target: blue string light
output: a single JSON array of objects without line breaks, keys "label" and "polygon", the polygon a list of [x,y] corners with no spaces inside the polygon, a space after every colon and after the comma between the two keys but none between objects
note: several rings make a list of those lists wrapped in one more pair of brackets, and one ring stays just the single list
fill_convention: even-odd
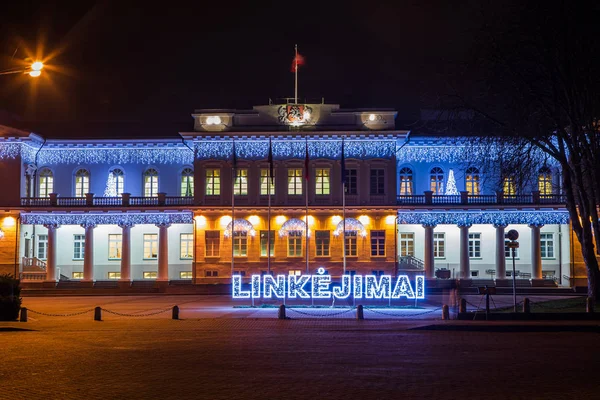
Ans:
[{"label": "blue string light", "polygon": [[191,212],[153,213],[113,213],[93,214],[91,213],[79,214],[31,213],[21,213],[21,219],[23,224],[39,225],[79,225],[89,223],[98,225],[139,224],[191,224],[193,216]]},{"label": "blue string light", "polygon": [[462,212],[458,211],[448,212],[409,212],[401,210],[398,213],[398,224],[420,224],[430,226],[444,224],[452,224],[462,226],[467,226],[475,224],[491,224],[495,225],[526,224],[546,225],[551,224],[569,224],[569,214],[565,211],[497,211],[475,212]]}]

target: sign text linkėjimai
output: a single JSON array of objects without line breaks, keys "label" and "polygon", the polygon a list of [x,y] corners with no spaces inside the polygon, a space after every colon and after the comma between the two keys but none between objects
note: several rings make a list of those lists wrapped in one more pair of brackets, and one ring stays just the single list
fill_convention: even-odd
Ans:
[{"label": "sign text link\u0117jimai", "polygon": [[242,290],[242,275],[232,275],[232,298],[239,298],[270,299],[274,298],[307,299],[329,299],[333,297],[339,299],[345,299],[352,296],[357,299],[365,298],[370,299],[424,299],[425,287],[425,277],[421,275],[415,276],[414,289],[407,275],[400,275],[394,280],[391,275],[343,275],[338,284],[332,284],[331,275],[325,274],[324,268],[319,268],[316,275],[252,275],[250,281],[250,290]]}]

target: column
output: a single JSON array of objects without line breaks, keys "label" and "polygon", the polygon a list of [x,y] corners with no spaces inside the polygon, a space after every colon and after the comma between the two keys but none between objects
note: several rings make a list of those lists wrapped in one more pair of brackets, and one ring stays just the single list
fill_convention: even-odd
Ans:
[{"label": "column", "polygon": [[122,241],[121,256],[120,281],[129,283],[131,280],[131,267],[130,262],[131,258],[130,241],[130,234],[131,228],[135,225],[130,222],[124,222],[118,224],[122,229]]},{"label": "column", "polygon": [[96,224],[92,222],[87,222],[80,225],[85,229],[84,261],[83,266],[83,282],[94,282],[94,245],[93,234]]},{"label": "column", "polygon": [[540,234],[540,230],[543,225],[539,223],[529,224],[529,226],[531,229],[531,254],[532,276],[533,279],[541,279],[542,277],[541,247]]},{"label": "column", "polygon": [[459,223],[460,235],[460,279],[471,279],[470,272],[469,247],[469,229],[472,225],[468,223]]},{"label": "column", "polygon": [[44,225],[48,230],[47,252],[46,271],[46,282],[56,283],[57,279],[56,272],[56,232],[60,225],[56,224],[46,224]]},{"label": "column", "polygon": [[494,224],[496,231],[496,279],[506,279],[506,268],[505,245],[505,232],[506,224]]},{"label": "column", "polygon": [[424,261],[425,277],[429,279],[435,277],[434,257],[434,243],[433,232],[436,225],[434,224],[424,224],[422,225],[425,230],[424,253]]},{"label": "column", "polygon": [[168,228],[170,227],[170,223],[160,223],[155,225],[159,228],[159,233],[158,237],[159,241],[158,256],[158,276],[157,281],[169,281],[168,264]]}]

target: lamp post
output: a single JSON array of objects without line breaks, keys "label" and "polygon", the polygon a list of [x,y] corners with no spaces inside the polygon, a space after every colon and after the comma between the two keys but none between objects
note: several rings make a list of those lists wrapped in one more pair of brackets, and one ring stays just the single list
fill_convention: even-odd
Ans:
[{"label": "lamp post", "polygon": [[11,69],[3,71],[0,71],[0,75],[19,74],[27,74],[31,77],[38,77],[41,75],[41,71],[44,67],[43,62],[39,61],[34,61],[29,67],[24,69],[22,68]]},{"label": "lamp post", "polygon": [[512,278],[513,294],[514,312],[517,313],[516,289],[516,282],[515,255],[516,249],[519,248],[519,244],[516,240],[518,239],[519,235],[516,230],[511,230],[504,236],[511,241],[506,246],[511,249],[512,261]]}]

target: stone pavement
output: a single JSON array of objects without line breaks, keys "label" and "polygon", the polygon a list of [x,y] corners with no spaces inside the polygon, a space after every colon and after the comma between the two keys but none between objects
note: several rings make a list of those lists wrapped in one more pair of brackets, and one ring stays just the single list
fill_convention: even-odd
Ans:
[{"label": "stone pavement", "polygon": [[[358,321],[352,318],[308,318],[276,320],[276,309],[233,309],[227,298],[151,296],[122,297],[114,298],[24,298],[24,305],[43,313],[84,311],[96,305],[119,312],[141,315],[176,302],[182,307],[182,320],[170,320],[170,313],[144,317],[106,316],[102,322],[94,322],[90,313],[69,317],[33,316],[28,323],[0,322],[0,399],[381,399],[385,398],[482,399],[526,398],[530,399],[595,398],[600,388],[598,381],[598,324],[593,322],[559,323],[565,329],[552,332],[528,332],[528,326],[537,328],[544,323],[520,322],[521,332],[481,332],[445,330],[453,326],[507,326],[502,322],[440,321],[439,317],[372,319]],[[421,330],[433,326],[441,326],[444,330]],[[594,328],[595,332],[588,332],[580,327]]]}]

